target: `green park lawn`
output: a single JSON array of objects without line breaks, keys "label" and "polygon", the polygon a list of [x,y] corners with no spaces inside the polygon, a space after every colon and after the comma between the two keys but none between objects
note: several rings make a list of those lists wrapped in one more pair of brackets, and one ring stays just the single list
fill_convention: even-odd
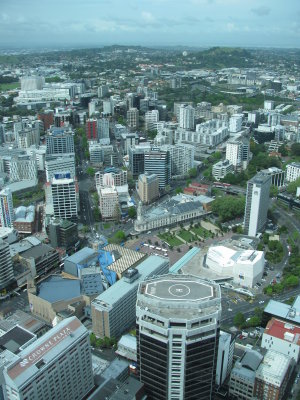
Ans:
[{"label": "green park lawn", "polygon": [[19,87],[20,87],[20,83],[18,82],[15,82],[11,83],[6,83],[0,84],[0,91],[5,91],[15,89]]},{"label": "green park lawn", "polygon": [[182,245],[183,244],[179,239],[172,235],[168,233],[164,233],[162,234],[158,234],[158,237],[162,240],[166,242],[169,246],[173,246],[173,247]]}]

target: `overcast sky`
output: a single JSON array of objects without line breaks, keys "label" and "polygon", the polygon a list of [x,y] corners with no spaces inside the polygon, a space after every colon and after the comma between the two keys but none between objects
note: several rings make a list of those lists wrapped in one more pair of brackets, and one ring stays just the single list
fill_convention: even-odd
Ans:
[{"label": "overcast sky", "polygon": [[109,44],[179,45],[196,46],[230,45],[237,46],[300,47],[300,0],[140,0],[0,0],[0,47],[21,47],[67,45],[87,46]]}]

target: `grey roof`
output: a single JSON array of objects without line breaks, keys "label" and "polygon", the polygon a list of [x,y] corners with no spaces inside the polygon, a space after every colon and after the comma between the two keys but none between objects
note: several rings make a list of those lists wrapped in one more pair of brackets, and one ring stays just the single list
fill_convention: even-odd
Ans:
[{"label": "grey roof", "polygon": [[96,256],[97,254],[94,250],[88,247],[84,247],[84,248],[80,250],[72,255],[68,257],[67,257],[65,261],[71,262],[75,264],[80,264],[82,261],[91,256],[94,255]]},{"label": "grey roof", "polygon": [[300,324],[300,295],[298,295],[295,300],[292,306],[289,305],[278,301],[272,300],[270,300],[266,307],[265,306],[264,312],[275,316],[281,318],[292,321],[292,322]]},{"label": "grey roof", "polygon": [[73,298],[79,297],[81,294],[80,281],[75,279],[68,279],[60,277],[61,276],[52,275],[40,283],[38,297],[39,297],[51,303],[54,303],[63,300],[69,300]]},{"label": "grey roof", "polygon": [[15,354],[19,352],[20,347],[35,338],[35,335],[30,332],[19,326],[14,326],[11,330],[7,332],[2,336],[0,338],[0,351],[3,351],[5,349],[9,350]]},{"label": "grey roof", "polygon": [[39,245],[32,247],[22,253],[22,257],[25,258],[31,258],[31,257],[35,259],[39,258],[48,254],[51,252],[55,251],[51,246],[44,244],[39,244]]},{"label": "grey roof", "polygon": [[45,326],[45,323],[40,321],[31,314],[32,313],[28,314],[27,313],[21,310],[16,310],[13,314],[4,320],[0,320],[0,329],[6,331],[10,330],[12,328],[17,325],[18,325],[33,333],[37,332],[38,331],[43,327]]},{"label": "grey roof", "polygon": [[240,362],[241,362],[242,366],[253,371],[256,371],[260,364],[263,358],[263,356],[259,353],[258,352],[253,350],[248,350],[250,351],[246,351]]}]

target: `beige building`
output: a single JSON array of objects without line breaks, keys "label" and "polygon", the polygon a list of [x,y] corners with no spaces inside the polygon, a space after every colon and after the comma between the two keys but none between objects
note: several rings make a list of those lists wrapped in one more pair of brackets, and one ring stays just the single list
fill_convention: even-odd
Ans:
[{"label": "beige building", "polygon": [[132,130],[137,129],[139,125],[139,110],[136,108],[130,108],[127,112],[127,125],[131,131]]},{"label": "beige building", "polygon": [[115,187],[107,187],[103,188],[99,188],[99,206],[101,214],[103,220],[112,220],[116,219],[119,208],[118,192],[117,191]]},{"label": "beige building", "polygon": [[138,193],[140,198],[143,203],[148,204],[149,204],[153,201],[159,197],[159,179],[157,175],[155,174],[146,174],[148,173],[139,175],[138,182]]}]

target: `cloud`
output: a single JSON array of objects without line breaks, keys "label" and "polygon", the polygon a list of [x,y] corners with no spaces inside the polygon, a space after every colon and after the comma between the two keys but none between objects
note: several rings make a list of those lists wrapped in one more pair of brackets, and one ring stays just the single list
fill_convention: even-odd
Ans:
[{"label": "cloud", "polygon": [[155,19],[153,15],[152,14],[152,13],[145,11],[144,10],[141,14],[141,15],[144,21],[145,20],[147,22],[153,22]]},{"label": "cloud", "polygon": [[251,12],[258,16],[265,16],[269,14],[271,10],[269,10],[271,9],[265,6],[261,6],[256,8],[251,9]]}]

